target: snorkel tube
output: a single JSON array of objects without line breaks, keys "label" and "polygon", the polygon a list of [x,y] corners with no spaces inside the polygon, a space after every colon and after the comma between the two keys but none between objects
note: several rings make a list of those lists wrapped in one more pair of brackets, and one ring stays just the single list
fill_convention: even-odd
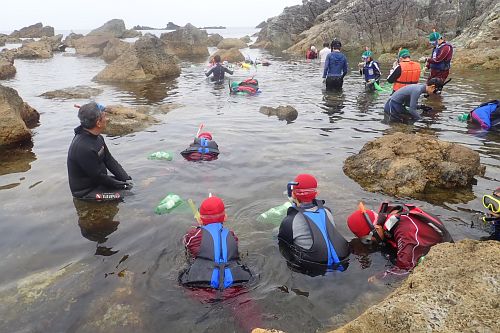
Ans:
[{"label": "snorkel tube", "polygon": [[287,192],[288,200],[293,203],[291,204],[296,204],[296,203],[292,195],[293,187],[293,186],[298,185],[298,182],[292,181],[287,183]]},{"label": "snorkel tube", "polygon": [[360,201],[358,205],[359,210],[361,211],[368,226],[369,226],[371,235],[375,238],[378,244],[378,245],[382,245],[385,243],[379,235],[376,229],[370,219],[367,213],[363,203]]}]

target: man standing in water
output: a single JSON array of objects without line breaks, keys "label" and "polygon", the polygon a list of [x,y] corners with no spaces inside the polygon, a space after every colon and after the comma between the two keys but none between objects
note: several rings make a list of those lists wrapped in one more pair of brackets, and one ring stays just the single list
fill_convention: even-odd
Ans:
[{"label": "man standing in water", "polygon": [[[94,102],[91,102],[80,107],[78,113],[81,125],[74,129],[75,135],[69,148],[67,160],[67,164],[70,189],[74,197],[79,199],[103,201],[106,200],[117,200],[121,198],[125,192],[131,189],[133,185],[130,177],[116,160],[112,156],[107,147],[101,134],[105,130],[107,122],[105,107]],[[109,176],[106,171],[109,170],[114,176]]]},{"label": "man standing in water", "polygon": [[324,82],[326,83],[326,90],[329,91],[334,91],[332,90],[341,91],[342,89],[344,76],[347,75],[348,67],[347,60],[344,54],[340,52],[341,46],[341,42],[337,40],[333,40],[331,44],[332,52],[327,55],[324,68],[323,75]]},{"label": "man standing in water", "polygon": [[216,83],[217,84],[222,84],[224,80],[224,74],[227,73],[232,75],[233,71],[225,67],[221,64],[221,58],[219,55],[215,55],[213,59],[215,63],[215,65],[207,72],[204,74],[208,77],[212,74],[214,75],[212,76],[211,81]]},{"label": "man standing in water", "polygon": [[434,78],[438,78],[445,82],[449,74],[449,71],[451,67],[451,62],[453,54],[453,49],[452,45],[445,41],[443,36],[437,32],[430,33],[429,40],[430,44],[434,47],[433,49],[431,58],[427,58],[426,61],[427,62],[426,67],[431,70],[430,77],[429,75],[428,81]]}]

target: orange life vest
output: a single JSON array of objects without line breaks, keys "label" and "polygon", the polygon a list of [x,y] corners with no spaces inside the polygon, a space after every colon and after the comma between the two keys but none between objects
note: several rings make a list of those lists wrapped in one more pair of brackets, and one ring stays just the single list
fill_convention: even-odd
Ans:
[{"label": "orange life vest", "polygon": [[396,80],[393,86],[393,90],[396,91],[401,88],[407,85],[412,84],[417,84],[419,81],[421,70],[420,63],[409,60],[409,61],[402,60],[399,64],[401,68],[401,74]]}]

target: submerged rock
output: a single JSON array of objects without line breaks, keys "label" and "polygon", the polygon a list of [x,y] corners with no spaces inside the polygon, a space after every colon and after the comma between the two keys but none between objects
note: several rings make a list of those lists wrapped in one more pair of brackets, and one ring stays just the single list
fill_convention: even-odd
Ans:
[{"label": "submerged rock", "polygon": [[221,61],[226,61],[234,63],[244,61],[245,59],[244,55],[239,51],[239,49],[234,48],[232,49],[225,50],[223,49],[218,51],[210,57],[210,61],[217,55],[221,56]]},{"label": "submerged rock", "polygon": [[147,34],[136,41],[133,46],[100,72],[93,80],[104,82],[145,82],[154,80],[160,78],[176,77],[180,75],[181,70],[177,60],[174,56],[167,54],[164,49],[162,41],[152,34]]},{"label": "submerged rock", "polygon": [[410,332],[494,332],[498,331],[498,319],[500,315],[498,294],[500,294],[500,242],[495,241],[483,242],[468,240],[464,240],[456,243],[444,243],[433,246],[423,262],[417,266],[404,283],[383,301],[371,307],[356,319],[333,332],[338,333],[379,332],[389,333]]},{"label": "submerged rock", "polygon": [[472,184],[475,175],[484,175],[485,167],[480,164],[480,157],[478,153],[468,148],[458,144],[441,141],[430,135],[395,133],[378,138],[364,145],[358,154],[348,157],[344,163],[344,173],[359,183],[366,190],[374,192],[379,191],[395,196],[418,198],[434,189],[447,190],[453,192],[460,189],[465,190]]},{"label": "submerged rock", "polygon": [[207,46],[208,46],[208,36],[206,31],[197,28],[190,24],[187,25],[174,31],[161,34],[160,38],[165,44],[165,49],[167,53],[175,55],[182,59],[198,59],[202,58],[204,61],[209,54]]},{"label": "submerged rock", "polygon": [[298,111],[293,107],[289,105],[285,106],[279,106],[275,108],[264,106],[259,109],[259,112],[268,116],[277,116],[279,120],[285,120],[288,122],[294,121],[298,116]]},{"label": "submerged rock", "polygon": [[16,30],[10,34],[10,37],[17,38],[40,38],[45,36],[48,37],[54,36],[54,28],[50,26],[45,26],[44,27],[42,23],[36,23],[36,24],[26,27],[23,28],[18,31],[19,30]]},{"label": "submerged rock", "polygon": [[38,96],[53,99],[89,99],[100,94],[104,91],[100,88],[96,88],[87,86],[80,85],[78,86],[72,87],[50,91],[44,93]]},{"label": "submerged rock", "polygon": [[39,117],[38,112],[23,101],[22,99],[14,89],[0,85],[0,119],[3,119],[0,123],[0,145],[7,145],[20,142],[29,141],[31,138],[31,132],[29,128],[34,127],[38,123]]},{"label": "submerged rock", "polygon": [[234,48],[239,49],[246,48],[247,44],[240,39],[236,38],[225,38],[217,44],[217,48],[222,49],[230,49]]}]

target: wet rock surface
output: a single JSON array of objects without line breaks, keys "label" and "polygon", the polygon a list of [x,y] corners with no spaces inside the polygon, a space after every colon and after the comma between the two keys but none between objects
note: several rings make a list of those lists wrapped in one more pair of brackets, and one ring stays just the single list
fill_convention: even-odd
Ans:
[{"label": "wet rock surface", "polygon": [[383,136],[365,144],[358,154],[348,157],[344,163],[343,172],[356,181],[366,190],[374,192],[379,191],[393,196],[418,198],[422,195],[435,189],[448,190],[452,192],[462,189],[466,192],[476,175],[484,175],[485,167],[480,164],[480,157],[478,153],[468,148],[458,144],[441,141],[432,136],[428,135],[401,133],[396,133]]},{"label": "wet rock surface", "polygon": [[85,35],[81,34],[74,33],[73,32],[66,36],[66,37],[63,42],[66,45],[68,45],[68,47],[75,47],[74,41],[81,38],[85,37],[83,36]]},{"label": "wet rock surface", "polygon": [[208,36],[207,45],[207,46],[211,47],[215,47],[224,39],[221,35],[217,34],[211,34]]},{"label": "wet rock surface", "polygon": [[225,50],[223,49],[218,51],[210,57],[210,61],[217,55],[221,56],[221,61],[226,61],[235,63],[236,62],[241,62],[245,60],[245,58],[243,54],[238,50],[240,49],[232,48],[234,49]]},{"label": "wet rock surface", "polygon": [[105,47],[104,47],[102,55],[102,59],[109,63],[113,62],[115,60],[120,56],[133,47],[133,44],[117,39],[114,38],[110,40],[109,41]]},{"label": "wet rock surface", "polygon": [[[334,333],[379,332],[493,332],[498,331],[498,318],[500,314],[499,300],[500,286],[498,282],[500,278],[500,243],[495,241],[483,242],[468,240],[464,240],[456,243],[444,243],[433,246],[423,262],[417,266],[407,280],[382,302],[370,308],[359,317],[346,325],[334,331]],[[473,263],[468,258],[473,258]]]},{"label": "wet rock surface", "polygon": [[197,28],[190,24],[171,32],[161,34],[160,38],[165,44],[165,49],[167,53],[175,55],[182,59],[205,59],[209,55],[207,46],[208,44],[208,36],[206,31]]},{"label": "wet rock surface", "polygon": [[92,97],[96,96],[102,93],[103,89],[86,86],[80,85],[78,86],[65,88],[46,92],[39,96],[51,99],[88,99]]},{"label": "wet rock surface", "polygon": [[145,82],[154,80],[159,78],[176,77],[180,75],[180,68],[177,59],[173,56],[166,53],[163,47],[163,42],[155,36],[150,34],[147,34],[135,42],[134,46],[124,53],[100,72],[93,80],[104,82]]},{"label": "wet rock surface", "polygon": [[7,145],[31,140],[31,132],[28,127],[34,127],[38,123],[39,115],[37,111],[26,104],[14,89],[0,85],[0,117],[2,120],[0,123],[0,145]]},{"label": "wet rock surface", "polygon": [[298,111],[293,107],[289,105],[285,106],[279,106],[275,108],[264,106],[259,109],[259,112],[268,116],[277,116],[279,120],[285,120],[288,122],[294,121],[298,116]]},{"label": "wet rock surface", "polygon": [[229,49],[234,48],[239,49],[246,48],[247,44],[243,41],[241,39],[235,38],[225,38],[217,44],[217,48],[222,49]]},{"label": "wet rock surface", "polygon": [[0,53],[0,80],[8,79],[14,77],[17,71],[14,65],[14,60],[12,56],[5,53]]},{"label": "wet rock surface", "polygon": [[19,30],[16,30],[10,34],[10,37],[19,38],[40,38],[45,36],[49,37],[54,36],[54,28],[50,26],[45,26],[44,27],[42,23],[36,23],[36,24],[26,27],[23,28]]},{"label": "wet rock surface", "polygon": [[76,53],[76,54],[84,56],[93,57],[98,57],[102,55],[105,49],[109,42],[116,38],[105,35],[103,36],[87,36],[80,38],[72,40]]}]

